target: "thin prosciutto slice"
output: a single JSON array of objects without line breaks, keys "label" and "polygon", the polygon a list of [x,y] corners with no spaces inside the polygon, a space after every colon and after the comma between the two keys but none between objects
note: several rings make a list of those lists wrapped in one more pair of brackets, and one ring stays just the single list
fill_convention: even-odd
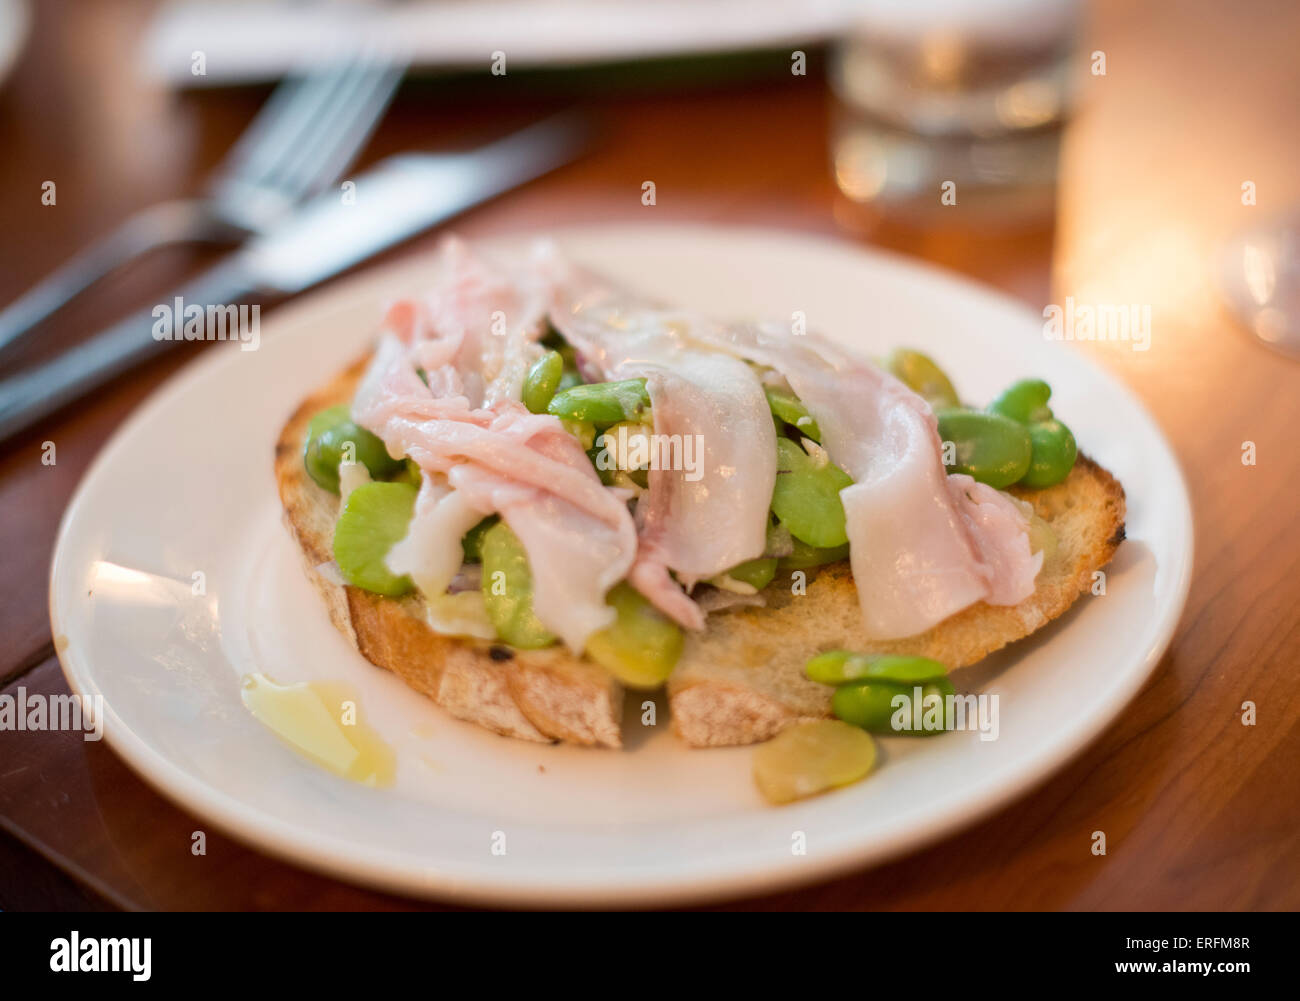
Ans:
[{"label": "thin prosciutto slice", "polygon": [[702,321],[637,300],[589,275],[570,270],[557,284],[551,320],[578,353],[583,365],[605,380],[645,377],[652,406],[655,440],[662,450],[677,450],[675,468],[651,467],[647,490],[636,506],[641,547],[630,580],[656,607],[688,628],[702,628],[705,614],[669,574],[670,569],[685,588],[763,554],[776,471],[775,430],[761,384],[750,366],[721,352],[700,350],[691,344],[689,324]]},{"label": "thin prosciutto slice", "polygon": [[460,537],[482,517],[495,512],[515,531],[528,554],[534,582],[533,608],[539,619],[574,651],[582,651],[589,634],[612,623],[615,613],[604,603],[607,591],[628,574],[636,554],[636,530],[621,494],[603,486],[581,446],[553,416],[530,414],[518,400],[523,374],[539,350],[532,344],[541,328],[541,297],[519,292],[521,286],[499,278],[456,243],[445,248],[438,283],[426,302],[403,301],[390,309],[386,329],[352,405],[354,420],[381,438],[392,456],[408,456],[422,468],[423,484],[407,536],[390,553],[390,566],[410,573],[430,601],[440,599],[459,567]]},{"label": "thin prosciutto slice", "polygon": [[840,494],[845,509],[852,567],[866,630],[878,639],[897,639],[921,633],[976,601],[1007,605],[1017,604],[1032,593],[1042,554],[1030,554],[1026,517],[1008,496],[964,476],[946,476],[936,418],[928,404],[893,377],[812,334],[797,335],[773,326],[698,327],[712,346],[780,371],[821,427],[823,447],[855,481]]},{"label": "thin prosciutto slice", "polygon": [[761,385],[750,367],[724,355],[686,352],[679,358],[662,361],[627,361],[618,368],[617,377],[645,377],[654,415],[654,433],[670,448],[681,441],[680,454],[691,459],[690,468],[650,470],[648,494],[639,501],[637,516],[644,538],[653,540],[688,588],[697,580],[713,576],[763,554],[776,468],[775,430]]},{"label": "thin prosciutto slice", "polygon": [[463,241],[450,237],[441,244],[437,270],[438,280],[422,298],[401,300],[391,306],[383,326],[411,348],[411,361],[430,376],[429,386],[438,397],[463,396],[471,407],[489,406],[500,401],[519,400],[528,367],[539,351],[531,347],[542,331],[550,288],[549,278],[534,267],[505,270],[474,254]]}]

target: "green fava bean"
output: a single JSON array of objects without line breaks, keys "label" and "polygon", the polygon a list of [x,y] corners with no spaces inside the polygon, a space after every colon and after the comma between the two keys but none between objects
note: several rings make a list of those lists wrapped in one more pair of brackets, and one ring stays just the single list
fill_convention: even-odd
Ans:
[{"label": "green fava bean", "polygon": [[532,607],[532,576],[526,551],[516,535],[505,522],[499,522],[484,533],[480,546],[482,565],[482,590],[488,616],[501,639],[513,646],[525,649],[533,649],[551,645],[556,639],[537,618]]},{"label": "green fava bean", "polygon": [[828,548],[819,548],[805,544],[796,538],[792,538],[792,552],[778,560],[778,571],[790,571],[808,569],[841,561],[849,558],[849,544]]},{"label": "green fava bean", "polygon": [[567,420],[579,421],[608,426],[624,421],[642,421],[651,407],[645,379],[634,379],[621,381],[578,385],[558,392],[547,406],[547,412]]},{"label": "green fava bean", "polygon": [[998,413],[1019,423],[1027,425],[1049,420],[1053,417],[1051,409],[1047,405],[1051,395],[1051,390],[1047,383],[1038,379],[1028,379],[1016,382],[1001,394],[988,408],[990,412]]},{"label": "green fava bean", "polygon": [[349,405],[339,405],[320,412],[311,419],[304,447],[304,465],[313,481],[334,493],[339,493],[338,466],[346,459],[363,463],[374,480],[385,479],[401,471],[405,460],[392,458],[379,438],[352,422]]},{"label": "green fava bean", "polygon": [[853,483],[847,472],[828,461],[821,462],[805,453],[799,445],[789,439],[779,438],[777,442],[777,472],[771,509],[796,539],[816,548],[827,549],[847,544],[846,520],[839,492]]},{"label": "green fava bean", "polygon": [[864,655],[836,649],[814,657],[807,662],[805,672],[809,679],[823,684],[836,685],[859,681],[878,680],[906,684],[917,682],[928,682],[947,676],[947,667],[941,663],[925,657],[904,655]]},{"label": "green fava bean", "polygon": [[876,764],[877,752],[874,740],[861,730],[843,722],[832,720],[814,720],[795,724],[781,731],[775,738],[760,745],[752,756],[755,785],[768,801],[779,806],[858,781],[868,775]]},{"label": "green fava bean", "polygon": [[885,360],[884,366],[888,371],[916,393],[924,398],[935,408],[955,408],[961,405],[952,383],[940,367],[927,355],[911,349],[900,348],[892,351]]},{"label": "green fava bean", "polygon": [[667,679],[680,656],[684,643],[683,631],[674,622],[663,615],[629,584],[624,582],[615,586],[607,597],[607,604],[614,608],[617,617],[612,625],[594,633],[587,639],[586,654],[610,671],[618,680],[629,687],[648,689],[657,687]]},{"label": "green fava bean", "polygon": [[1000,489],[1019,481],[1030,468],[1032,449],[1029,432],[1025,427],[1002,415],[966,409],[944,410],[938,413],[939,433],[945,444],[951,442],[954,448],[953,462],[948,466],[948,473],[964,473],[979,481]]},{"label": "green fava bean", "polygon": [[333,553],[341,574],[348,583],[374,593],[394,597],[407,593],[414,587],[409,577],[395,575],[386,567],[386,559],[393,546],[405,536],[413,511],[418,490],[409,484],[396,482],[371,482],[359,486],[350,493],[337,521],[333,541]]},{"label": "green fava bean", "polygon": [[1032,448],[1031,462],[1028,470],[1020,481],[1023,486],[1038,489],[1052,486],[1063,481],[1069,475],[1077,456],[1077,444],[1071,431],[1064,425],[1054,419],[1030,426],[1028,430]]},{"label": "green fava bean", "polygon": [[764,391],[772,414],[785,423],[794,427],[803,435],[819,443],[822,435],[817,424],[801,401],[793,395],[768,387]]},{"label": "green fava bean", "polygon": [[832,697],[831,704],[833,713],[837,718],[874,733],[892,734],[891,720],[896,710],[892,702],[897,695],[910,695],[907,686],[884,682],[863,682],[836,687]]},{"label": "green fava bean", "polygon": [[530,368],[523,385],[522,400],[528,410],[536,414],[545,413],[547,407],[558,390],[559,384],[564,372],[564,361],[559,351],[550,351],[535,361]]},{"label": "green fava bean", "polygon": [[[951,722],[948,718],[947,696],[955,694],[955,688],[947,678],[939,678],[923,684],[907,684],[884,681],[855,682],[838,686],[832,696],[832,711],[837,718],[877,734],[926,736],[944,732]],[[939,697],[937,720],[932,696]],[[916,691],[920,688],[920,703],[916,704]]]},{"label": "green fava bean", "polygon": [[566,431],[579,441],[585,450],[591,450],[595,445],[596,432],[595,425],[591,422],[562,419],[562,425]]},{"label": "green fava bean", "polygon": [[778,562],[776,558],[764,558],[760,557],[737,565],[728,570],[725,575],[733,580],[747,584],[758,590],[765,588],[774,578]]}]

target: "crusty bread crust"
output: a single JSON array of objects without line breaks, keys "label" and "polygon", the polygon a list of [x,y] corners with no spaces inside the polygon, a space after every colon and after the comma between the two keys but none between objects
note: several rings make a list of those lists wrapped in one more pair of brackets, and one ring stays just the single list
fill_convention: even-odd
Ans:
[{"label": "crusty bread crust", "polygon": [[478,639],[453,637],[435,632],[425,623],[423,603],[416,595],[394,600],[339,583],[317,568],[333,562],[332,538],[339,505],[338,497],[317,485],[306,473],[302,457],[308,422],[318,410],[350,401],[367,359],[362,359],[302,403],[283,429],[276,446],[275,473],[287,525],[300,546],[309,578],[323,597],[333,624],[369,661],[398,675],[406,684],[432,699],[454,716],[508,736],[542,742],[560,740],[582,745],[621,747],[622,689],[606,670],[557,646],[542,650],[518,650]]},{"label": "crusty bread crust", "polygon": [[795,594],[790,575],[781,575],[764,591],[765,605],[712,613],[707,631],[689,636],[683,655],[667,686],[674,731],[692,746],[724,746],[765,740],[796,721],[829,717],[831,688],[807,680],[802,667],[814,654],[840,648],[864,652],[918,654],[936,659],[954,669],[971,664],[1009,643],[1025,637],[1066,611],[1093,582],[1092,574],[1110,560],[1124,536],[1125,496],[1114,476],[1082,454],[1067,480],[1051,488],[1034,491],[1012,489],[1049,523],[1057,536],[1058,550],[1037,577],[1035,593],[1017,606],[973,605],[919,636],[892,642],[873,641],[863,633],[857,595],[847,562],[807,573],[805,594]]},{"label": "crusty bread crust", "polygon": [[[808,658],[829,648],[924,654],[957,669],[1031,633],[1062,613],[1092,584],[1093,573],[1108,562],[1124,537],[1125,498],[1121,486],[1106,470],[1082,454],[1066,482],[1042,491],[1012,491],[1031,503],[1057,534],[1058,550],[1039,575],[1034,595],[1016,607],[974,605],[919,636],[891,643],[873,642],[863,635],[857,595],[847,562],[806,572],[806,593],[796,594],[789,575],[781,575],[763,592],[765,606],[712,612],[705,632],[691,635],[667,687],[673,726],[681,740],[698,747],[746,744],[767,739],[792,723],[830,715],[830,688],[807,680],[802,669]],[[425,623],[423,602],[415,595],[392,600],[341,583],[318,568],[333,562],[332,541],[339,499],[310,480],[301,458],[308,422],[316,411],[351,400],[367,359],[363,358],[302,403],[283,429],[276,446],[275,471],[287,525],[300,546],[309,578],[320,592],[336,628],[371,662],[391,671],[453,715],[510,737],[608,747],[621,747],[622,689],[606,670],[559,647],[524,651],[485,641],[438,634]]]}]

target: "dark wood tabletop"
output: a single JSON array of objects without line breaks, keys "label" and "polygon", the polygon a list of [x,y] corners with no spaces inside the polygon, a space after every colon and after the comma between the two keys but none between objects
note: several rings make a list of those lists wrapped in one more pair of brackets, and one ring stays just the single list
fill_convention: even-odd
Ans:
[{"label": "dark wood tabletop", "polygon": [[[1137,698],[1087,750],[1032,792],[969,830],[896,862],[790,892],[718,905],[746,909],[1292,909],[1300,907],[1300,698],[1295,691],[1300,643],[1299,364],[1253,343],[1219,305],[1213,281],[1215,252],[1227,236],[1300,203],[1296,137],[1300,132],[1300,7],[1282,0],[1227,4],[1212,0],[1105,1],[1094,6],[1080,52],[1106,52],[1107,75],[1086,77],[1080,108],[1066,129],[1055,218],[1004,231],[951,210],[941,225],[873,216],[839,196],[828,165],[830,114],[823,52],[812,50],[807,77],[750,58],[671,72],[413,80],[404,86],[363,160],[406,149],[465,147],[575,102],[601,116],[604,135],[586,159],[460,217],[454,227],[468,237],[584,222],[656,219],[778,226],[891,248],[987,281],[1036,308],[1072,295],[1079,301],[1150,304],[1153,342],[1144,353],[1123,342],[1074,344],[1132,388],[1163,426],[1186,472],[1194,501],[1196,559],[1190,599],[1172,645]],[[174,94],[142,79],[138,46],[152,3],[41,0],[27,51],[0,95],[0,302],[5,303],[127,214],[162,198],[192,193],[255,112],[265,88]],[[71,733],[0,733],[0,908],[400,909],[432,906],[354,887],[269,858],[216,832],[159,796],[104,746]],[[46,604],[48,568],[58,521],[84,470],[119,422],[195,352],[183,346],[0,449],[0,688],[50,694],[67,692],[52,643]],[[51,354],[148,301],[205,262],[206,252],[175,250],[130,270],[61,315],[20,361]],[[432,245],[433,233],[375,262],[377,266]],[[206,857],[189,853],[194,830],[208,831]],[[641,182],[655,179],[657,205],[641,205]],[[1092,854],[1092,831],[1107,832],[1108,854]],[[57,204],[41,204],[42,183],[56,182]],[[57,462],[43,464],[43,442],[55,442]],[[1256,464],[1242,464],[1244,442],[1255,443]],[[1243,183],[1254,184],[1255,205],[1242,204]],[[1257,707],[1253,726],[1242,723],[1245,702]]]}]

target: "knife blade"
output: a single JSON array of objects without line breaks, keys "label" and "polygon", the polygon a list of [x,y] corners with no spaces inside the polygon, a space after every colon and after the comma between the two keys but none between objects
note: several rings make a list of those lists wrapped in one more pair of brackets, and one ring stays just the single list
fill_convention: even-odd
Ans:
[{"label": "knife blade", "polygon": [[[257,237],[195,279],[163,298],[162,303],[182,302],[203,309],[228,307],[251,295],[273,300],[303,291],[467,209],[574,160],[588,139],[588,125],[575,115],[563,114],[537,123],[473,151],[449,154],[401,154],[388,158],[354,179],[350,199],[337,190],[321,194],[285,221]],[[152,306],[119,322],[44,364],[0,381],[0,443],[17,433],[166,348],[155,332],[159,312]]]}]

